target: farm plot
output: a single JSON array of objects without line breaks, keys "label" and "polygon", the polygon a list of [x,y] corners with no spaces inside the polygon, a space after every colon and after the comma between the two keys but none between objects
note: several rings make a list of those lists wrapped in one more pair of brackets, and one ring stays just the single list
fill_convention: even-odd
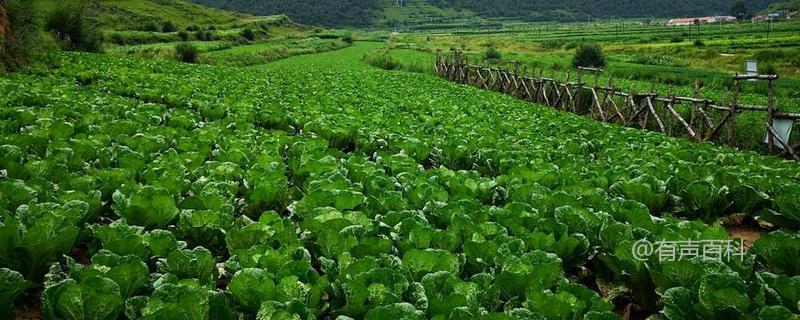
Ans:
[{"label": "farm plot", "polygon": [[[524,103],[507,96],[462,87],[428,75],[377,70],[360,62],[362,55],[381,45],[360,43],[350,48],[248,68],[194,65],[87,54],[63,54],[61,67],[45,75],[14,75],[0,79],[0,213],[0,268],[2,315],[41,304],[42,316],[52,319],[173,319],[296,318],[415,319],[612,319],[661,313],[671,319],[725,319],[740,315],[750,319],[790,319],[799,312],[800,264],[800,203],[794,198],[800,190],[800,171],[795,163],[619,127]],[[773,225],[742,257],[713,260],[696,258],[667,261],[632,254],[637,241],[726,241],[732,238],[719,219],[733,214],[752,224]]]}]

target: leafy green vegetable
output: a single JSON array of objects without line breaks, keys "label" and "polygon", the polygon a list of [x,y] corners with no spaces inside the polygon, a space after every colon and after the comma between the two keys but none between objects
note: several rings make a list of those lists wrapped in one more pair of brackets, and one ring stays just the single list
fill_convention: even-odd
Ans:
[{"label": "leafy green vegetable", "polygon": [[276,298],[277,290],[273,281],[270,276],[264,270],[252,268],[246,268],[237,272],[233,277],[228,285],[228,289],[236,300],[242,305],[245,310],[252,312],[258,311],[262,303]]},{"label": "leafy green vegetable", "polygon": [[20,206],[14,214],[7,212],[2,213],[2,222],[0,222],[0,265],[5,266],[23,273],[27,279],[36,278],[45,272],[47,264],[57,256],[69,252],[77,239],[88,208],[88,204],[80,201],[71,201],[63,205],[52,203],[44,203]]},{"label": "leafy green vegetable", "polygon": [[47,287],[42,294],[42,312],[45,318],[54,319],[80,320],[85,319],[108,320],[117,319],[123,311],[124,304],[118,284],[110,279],[99,276],[89,276],[79,281],[74,279],[66,279]]},{"label": "leafy green vegetable", "polygon": [[25,292],[31,284],[26,280],[23,277],[20,273],[6,268],[0,268],[0,294],[0,317],[8,318],[9,319],[13,318],[12,307],[13,309],[14,300]]},{"label": "leafy green vegetable", "polygon": [[179,213],[174,200],[164,189],[160,189],[150,186],[129,188],[128,190],[119,190],[113,194],[113,208],[115,213],[124,218],[129,224],[142,226],[149,229],[156,228],[164,228],[176,218]]}]

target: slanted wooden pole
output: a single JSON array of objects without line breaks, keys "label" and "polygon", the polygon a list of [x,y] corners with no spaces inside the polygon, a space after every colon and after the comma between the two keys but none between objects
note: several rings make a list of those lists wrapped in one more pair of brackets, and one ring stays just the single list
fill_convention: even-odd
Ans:
[{"label": "slanted wooden pole", "polygon": [[769,132],[768,137],[768,152],[771,156],[773,153],[774,138],[778,138],[779,140],[783,140],[779,137],[773,136],[774,129],[774,101],[773,84],[773,80],[769,78],[768,83],[768,103],[767,101],[768,115],[767,126],[773,129]]},{"label": "slanted wooden pole", "polygon": [[732,102],[730,106],[730,116],[728,119],[728,145],[732,147],[734,146],[735,138],[735,120],[738,106],[738,102],[740,91],[740,81],[737,74],[735,77],[734,84],[733,98]]}]

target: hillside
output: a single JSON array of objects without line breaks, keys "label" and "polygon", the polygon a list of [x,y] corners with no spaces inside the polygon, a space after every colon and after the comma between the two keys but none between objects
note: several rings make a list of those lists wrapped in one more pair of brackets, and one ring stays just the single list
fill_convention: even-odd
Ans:
[{"label": "hillside", "polygon": [[382,11],[383,7],[378,0],[324,0],[320,1],[312,0],[287,1],[283,0],[191,0],[197,3],[227,10],[260,15],[286,14],[297,22],[311,25],[368,27],[377,19]]},{"label": "hillside", "polygon": [[787,12],[793,16],[797,16],[800,11],[800,0],[786,0],[781,2],[770,5],[769,11],[783,11]]},{"label": "hillside", "polygon": [[[216,25],[234,22],[241,19],[245,15],[228,12],[215,8],[199,5],[186,0],[89,0],[84,2],[88,7],[90,15],[96,19],[103,28],[123,30],[124,29],[137,29],[148,23],[157,23],[170,22],[180,28],[196,25]],[[36,0],[38,9],[43,12],[47,12],[56,6],[78,2],[73,0]]]},{"label": "hillside", "polygon": [[199,5],[183,0],[139,0],[135,1],[125,0],[102,0],[96,2],[94,7],[103,25],[114,28],[126,25],[152,21],[169,21],[180,27],[192,25],[206,25],[230,23],[239,20],[240,16],[220,10]]},{"label": "hillside", "polygon": [[[710,0],[706,1],[690,0],[669,1],[647,0],[575,0],[557,1],[535,0],[526,1],[512,0],[498,0],[494,1],[476,0],[349,0],[342,1],[330,0],[300,0],[289,2],[277,0],[191,0],[198,3],[229,10],[259,15],[286,14],[300,23],[329,26],[353,26],[357,27],[374,26],[382,27],[399,25],[404,21],[408,24],[424,24],[432,21],[464,20],[477,15],[484,18],[509,18],[532,21],[579,21],[589,19],[608,18],[667,17],[724,14],[728,14],[735,0]],[[748,9],[755,11],[763,9],[776,0],[747,0]]]}]

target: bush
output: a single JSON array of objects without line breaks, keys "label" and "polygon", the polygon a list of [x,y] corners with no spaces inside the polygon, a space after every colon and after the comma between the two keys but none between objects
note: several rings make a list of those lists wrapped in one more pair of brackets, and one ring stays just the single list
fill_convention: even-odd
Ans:
[{"label": "bush", "polygon": [[47,19],[46,24],[46,30],[52,33],[61,43],[62,49],[93,52],[101,52],[102,36],[95,25],[91,23],[89,19],[84,16],[84,6],[68,6],[64,5],[55,9]]},{"label": "bush", "polygon": [[581,47],[581,43],[573,41],[572,41],[568,43],[564,46],[564,49],[569,50],[571,50],[579,47],[580,45]]},{"label": "bush", "polygon": [[213,33],[206,31],[198,31],[197,33],[196,31],[195,37],[197,40],[204,41],[210,41],[214,40],[214,36]]},{"label": "bush", "polygon": [[565,46],[565,42],[562,40],[548,40],[543,42],[539,45],[544,49],[549,49],[551,50],[560,49]]},{"label": "bush", "polygon": [[493,47],[489,47],[484,54],[484,59],[488,61],[498,61],[502,59],[502,54]]},{"label": "bush", "polygon": [[344,35],[342,39],[345,43],[350,44],[352,44],[354,41],[353,37],[351,33],[347,33],[349,34]]},{"label": "bush", "polygon": [[182,41],[188,41],[190,37],[190,34],[186,31],[182,31],[184,30],[178,32],[179,39],[180,37]]},{"label": "bush", "polygon": [[112,43],[122,46],[125,45],[125,37],[118,33],[115,33],[111,35],[110,39]]},{"label": "bush", "polygon": [[694,42],[694,46],[699,47],[703,47],[705,46],[704,42],[700,39],[696,39]]},{"label": "bush", "polygon": [[679,43],[684,42],[684,38],[680,36],[674,36],[670,38],[670,42],[675,43]]},{"label": "bush", "polygon": [[255,34],[252,29],[247,28],[242,31],[241,34],[242,37],[249,41],[253,41],[255,38]]},{"label": "bush", "polygon": [[171,22],[167,21],[163,23],[162,28],[161,27],[162,32],[169,33],[177,31],[177,29],[175,25]]},{"label": "bush", "polygon": [[599,68],[605,66],[605,57],[603,53],[602,49],[599,45],[593,44],[589,44],[587,45],[583,45],[578,48],[573,59],[573,67],[592,67]]},{"label": "bush", "polygon": [[140,27],[141,31],[152,32],[160,32],[162,31],[161,27],[157,22],[153,21],[149,21],[144,24]]},{"label": "bush", "polygon": [[364,55],[363,60],[369,64],[375,67],[386,70],[396,70],[400,68],[399,63],[394,60],[386,49],[382,49],[377,51],[368,53]]},{"label": "bush", "polygon": [[759,72],[760,74],[771,75],[777,74],[777,69],[774,64],[770,63],[766,63],[759,66]]},{"label": "bush", "polygon": [[195,63],[199,53],[197,47],[192,44],[188,42],[183,42],[176,45],[175,47],[178,60],[189,63]]}]

